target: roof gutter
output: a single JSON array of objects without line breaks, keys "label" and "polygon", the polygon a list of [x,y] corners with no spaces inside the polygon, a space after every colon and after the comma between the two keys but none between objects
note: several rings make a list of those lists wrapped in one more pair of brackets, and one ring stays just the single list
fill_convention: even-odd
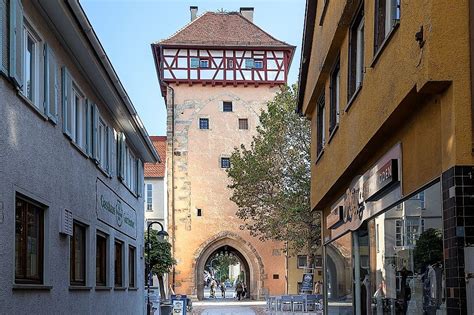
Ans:
[{"label": "roof gutter", "polygon": [[306,3],[305,24],[304,24],[302,44],[300,66],[298,89],[298,96],[296,112],[303,115],[302,111],[304,99],[308,73],[310,58],[312,50],[313,40],[315,25],[317,5],[317,1],[313,0],[307,0]]},{"label": "roof gutter", "polygon": [[108,57],[85,13],[80,3],[76,0],[68,0],[68,3],[79,24],[94,50],[99,57],[100,61],[117,92],[119,96],[126,108],[134,125],[139,132],[150,154],[155,159],[151,162],[161,162],[160,156],[156,151],[142,122],[131,101]]}]

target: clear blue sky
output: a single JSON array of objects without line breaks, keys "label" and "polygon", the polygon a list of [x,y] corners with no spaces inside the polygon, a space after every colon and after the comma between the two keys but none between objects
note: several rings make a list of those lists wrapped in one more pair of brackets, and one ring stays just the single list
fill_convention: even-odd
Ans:
[{"label": "clear blue sky", "polygon": [[169,37],[190,21],[189,5],[198,5],[200,14],[207,11],[216,11],[222,9],[229,11],[238,11],[240,7],[255,7],[254,23],[275,37],[297,47],[290,71],[288,84],[292,84],[297,81],[300,58],[301,40],[304,21],[305,0],[208,0],[204,1],[198,0],[80,0],[84,9],[122,82],[150,135],[166,135],[166,114],[164,102],[160,91],[150,46],[151,43]]}]

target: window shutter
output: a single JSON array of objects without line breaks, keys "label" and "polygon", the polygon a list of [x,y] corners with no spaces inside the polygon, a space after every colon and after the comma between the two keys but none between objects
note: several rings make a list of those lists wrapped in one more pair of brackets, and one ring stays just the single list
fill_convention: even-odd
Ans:
[{"label": "window shutter", "polygon": [[44,45],[44,111],[47,116],[55,123],[57,123],[58,117],[58,74],[57,76],[58,68],[57,63],[53,52],[49,45],[46,42]]},{"label": "window shutter", "polygon": [[8,28],[8,23],[7,0],[0,0],[0,72],[4,73],[4,74],[8,75],[8,36],[7,32]]},{"label": "window shutter", "polygon": [[87,99],[85,100],[86,108],[86,152],[89,157],[93,156],[92,155],[92,111],[91,102]]},{"label": "window shutter", "polygon": [[108,126],[107,131],[108,141],[107,145],[107,149],[108,155],[107,154],[108,159],[107,164],[108,169],[107,171],[112,178],[114,169],[113,165],[114,157],[113,159],[114,152],[113,154],[113,149],[115,145],[114,129]]},{"label": "window shutter", "polygon": [[73,115],[72,108],[72,80],[69,72],[65,66],[62,69],[62,110],[63,128],[63,132],[70,138],[72,138],[72,119]]},{"label": "window shutter", "polygon": [[118,136],[118,169],[118,175],[119,179],[124,180],[125,170],[125,162],[126,164],[125,157],[126,153],[125,142],[125,136],[123,133],[119,133]]},{"label": "window shutter", "polygon": [[144,186],[144,173],[143,162],[139,159],[137,159],[137,192],[138,196],[143,196]]},{"label": "window shutter", "polygon": [[97,162],[99,162],[99,159],[98,161],[100,147],[99,146],[99,136],[98,132],[99,118],[99,112],[98,108],[96,104],[91,104],[92,114],[92,155],[93,159]]},{"label": "window shutter", "polygon": [[251,69],[254,68],[254,60],[252,59],[246,59],[245,62],[245,66],[247,69]]},{"label": "window shutter", "polygon": [[20,0],[11,0],[10,3],[10,76],[14,81],[16,85],[20,88],[23,86],[23,8]]}]

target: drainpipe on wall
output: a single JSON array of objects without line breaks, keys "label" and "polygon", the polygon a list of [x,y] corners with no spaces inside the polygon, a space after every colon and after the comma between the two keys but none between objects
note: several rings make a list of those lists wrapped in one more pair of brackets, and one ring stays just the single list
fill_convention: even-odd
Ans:
[{"label": "drainpipe on wall", "polygon": [[472,127],[471,134],[472,138],[471,139],[472,144],[471,149],[471,153],[474,154],[474,52],[473,54],[474,46],[474,4],[469,0],[469,32],[470,54],[470,68],[471,90],[471,129]]}]

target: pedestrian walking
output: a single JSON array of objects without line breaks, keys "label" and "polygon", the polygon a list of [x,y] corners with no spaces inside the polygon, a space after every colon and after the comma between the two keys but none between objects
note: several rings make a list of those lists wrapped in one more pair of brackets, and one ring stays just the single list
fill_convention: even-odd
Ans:
[{"label": "pedestrian walking", "polygon": [[215,298],[216,289],[217,285],[217,281],[216,283],[215,279],[212,279],[212,280],[210,284],[210,298]]},{"label": "pedestrian walking", "polygon": [[242,297],[243,291],[243,286],[241,282],[239,281],[236,286],[235,292],[236,290],[238,300],[240,301]]},{"label": "pedestrian walking", "polygon": [[222,298],[225,298],[226,296],[226,287],[224,282],[221,282],[220,286],[221,294]]}]

